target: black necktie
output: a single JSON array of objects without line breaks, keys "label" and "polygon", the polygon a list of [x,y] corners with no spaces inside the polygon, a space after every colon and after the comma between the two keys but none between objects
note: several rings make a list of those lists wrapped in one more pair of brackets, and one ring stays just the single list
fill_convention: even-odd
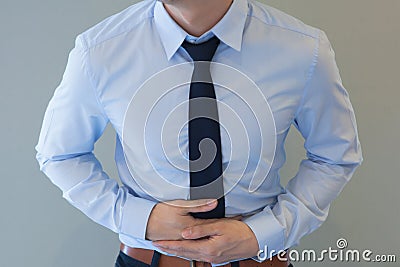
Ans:
[{"label": "black necktie", "polygon": [[210,212],[196,213],[191,214],[197,218],[221,218],[225,216],[225,206],[222,173],[222,159],[220,129],[218,118],[218,111],[216,98],[210,72],[210,63],[220,42],[218,38],[214,37],[209,40],[200,44],[192,44],[185,41],[182,46],[189,54],[195,63],[189,95],[189,137],[190,181],[190,199],[199,199],[218,198],[218,206]]}]

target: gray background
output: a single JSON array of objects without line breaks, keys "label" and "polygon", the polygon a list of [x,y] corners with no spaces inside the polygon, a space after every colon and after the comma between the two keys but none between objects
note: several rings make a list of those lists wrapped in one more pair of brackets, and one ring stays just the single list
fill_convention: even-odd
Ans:
[{"label": "gray background", "polygon": [[[35,266],[47,267],[96,266],[101,267],[112,266],[118,250],[118,240],[116,234],[95,224],[63,200],[60,192],[38,169],[34,150],[45,108],[64,71],[68,52],[73,46],[76,35],[102,19],[130,5],[135,1],[80,0],[59,1],[51,0],[2,0],[0,11],[0,91],[1,141],[0,168],[1,187],[0,198],[1,211],[0,266]],[[400,45],[399,24],[400,0],[340,0],[332,1],[310,0],[272,0],[268,3],[326,31],[334,47],[344,83],[350,94],[356,113],[365,161],[332,208],[327,222],[313,234],[303,239],[298,249],[313,248],[319,250],[335,247],[336,240],[342,237],[347,239],[350,248],[371,249],[376,253],[395,254],[400,262],[400,232],[398,227],[400,222],[399,197],[400,148],[398,140],[400,134],[399,79]],[[304,156],[301,140],[296,132],[292,131],[288,143],[288,163],[282,173],[284,182],[296,172],[299,160]],[[114,133],[109,128],[96,147],[97,154],[110,174],[116,177],[113,159]],[[324,266],[399,266],[395,264],[325,262]],[[318,266],[322,264],[297,263],[295,267]]]}]

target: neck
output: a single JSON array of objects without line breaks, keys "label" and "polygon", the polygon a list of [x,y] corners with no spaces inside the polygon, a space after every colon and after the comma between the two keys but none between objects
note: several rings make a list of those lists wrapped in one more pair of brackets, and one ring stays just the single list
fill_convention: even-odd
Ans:
[{"label": "neck", "polygon": [[194,36],[198,37],[208,31],[219,22],[228,10],[233,0],[162,0],[165,8],[169,14],[175,21],[179,25],[188,33]]}]

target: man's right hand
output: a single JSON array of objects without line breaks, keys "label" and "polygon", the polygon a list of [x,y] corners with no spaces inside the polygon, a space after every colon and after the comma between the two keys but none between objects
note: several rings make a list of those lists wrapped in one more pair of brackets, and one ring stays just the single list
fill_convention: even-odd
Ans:
[{"label": "man's right hand", "polygon": [[205,219],[198,219],[191,216],[190,212],[206,212],[214,209],[217,205],[217,200],[213,199],[201,199],[197,200],[177,200],[159,203],[154,206],[149,218],[146,231],[146,239],[154,241],[161,240],[182,240],[182,230],[188,227],[204,223]]}]

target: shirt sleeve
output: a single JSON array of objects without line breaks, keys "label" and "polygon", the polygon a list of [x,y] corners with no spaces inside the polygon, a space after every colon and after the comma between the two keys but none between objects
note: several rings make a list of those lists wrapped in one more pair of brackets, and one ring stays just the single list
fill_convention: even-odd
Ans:
[{"label": "shirt sleeve", "polygon": [[118,185],[116,180],[110,179],[93,153],[94,145],[103,132],[108,123],[108,119],[101,106],[90,80],[86,65],[87,51],[82,41],[77,37],[75,48],[71,51],[63,78],[48,106],[45,115],[38,143],[36,147],[38,160],[40,168],[63,193],[63,197],[89,217],[96,222],[116,232],[131,236],[131,237],[145,239],[145,235],[148,217],[155,203],[151,201],[131,195],[126,187]]},{"label": "shirt sleeve", "polygon": [[294,119],[294,125],[300,132],[305,140],[304,146],[307,153],[307,159],[303,160],[295,177],[290,180],[283,194],[279,195],[276,204],[244,220],[254,233],[258,241],[260,249],[269,256],[298,244],[301,238],[315,230],[326,220],[331,202],[336,198],[350,179],[356,168],[362,161],[361,149],[357,134],[354,112],[350,102],[348,94],[344,88],[335,61],[335,56],[327,37],[322,31],[319,38],[314,61],[310,78],[304,92],[303,99]]}]

